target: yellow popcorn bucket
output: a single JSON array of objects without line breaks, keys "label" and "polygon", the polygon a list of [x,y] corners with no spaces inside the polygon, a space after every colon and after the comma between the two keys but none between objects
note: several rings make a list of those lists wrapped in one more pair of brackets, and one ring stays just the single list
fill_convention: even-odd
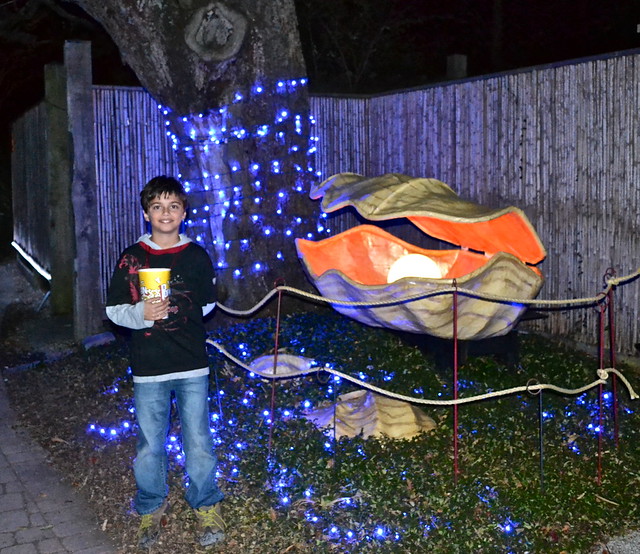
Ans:
[{"label": "yellow popcorn bucket", "polygon": [[145,268],[138,270],[140,285],[140,291],[142,299],[144,300],[157,298],[163,300],[169,296],[170,292],[169,280],[170,280],[170,268]]}]

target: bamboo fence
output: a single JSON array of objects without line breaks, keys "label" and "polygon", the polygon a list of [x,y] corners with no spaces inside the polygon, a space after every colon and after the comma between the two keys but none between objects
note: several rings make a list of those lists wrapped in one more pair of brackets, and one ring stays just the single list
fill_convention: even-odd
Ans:
[{"label": "bamboo fence", "polygon": [[48,200],[49,192],[45,145],[46,137],[42,130],[46,128],[46,110],[44,104],[39,104],[27,112],[13,125],[12,132],[13,136],[12,167],[12,205],[14,236],[20,246],[24,249],[44,268],[50,269],[49,242],[49,223]]},{"label": "bamboo fence", "polygon": [[144,230],[144,223],[138,193],[148,180],[158,175],[177,175],[176,161],[167,139],[157,103],[143,89],[128,87],[94,87],[94,97],[98,195],[100,199],[100,234],[102,238],[100,263],[101,267],[103,299],[113,269],[122,250],[137,240]]},{"label": "bamboo fence", "polygon": [[[619,276],[634,273],[639,267],[640,218],[638,186],[640,155],[637,142],[640,129],[640,55],[634,52],[616,56],[599,58],[384,95],[350,100],[357,107],[347,112],[344,99],[312,98],[312,110],[319,115],[320,164],[326,175],[348,170],[342,150],[366,151],[364,174],[373,175],[394,172],[436,178],[450,185],[462,197],[491,207],[518,206],[526,212],[547,250],[547,259],[539,265],[547,281],[538,298],[555,300],[594,297],[603,289],[605,271],[613,267]],[[594,347],[598,342],[598,316],[594,309],[553,309],[546,320],[526,324],[532,328]],[[639,286],[635,281],[616,290],[615,315],[617,352],[634,356],[638,333]],[[366,134],[357,128],[361,123],[369,128]],[[340,117],[332,117],[334,102]]]},{"label": "bamboo fence", "polygon": [[[316,162],[324,177],[347,171],[372,176],[390,172],[437,178],[451,186],[461,197],[492,207],[517,206],[524,209],[549,253],[540,266],[546,280],[540,299],[569,299],[594,296],[603,289],[603,276],[610,266],[621,276],[638,269],[640,215],[638,186],[640,154],[637,144],[640,127],[640,51],[619,54],[368,97],[311,97],[311,110],[317,122],[313,133],[320,138]],[[144,229],[137,200],[140,187],[153,175],[178,173],[157,104],[140,88],[94,87],[98,185],[100,199],[101,264],[104,290],[118,253]],[[598,341],[597,315],[594,309],[562,309],[551,311],[549,319],[526,324],[532,328],[595,347]],[[637,308],[640,298],[636,281],[616,290],[617,352],[633,355],[638,335]],[[333,234],[358,223],[353,214],[347,213],[329,218]],[[405,226],[403,238],[419,243],[425,240],[418,231]],[[24,224],[23,212],[15,211],[18,228]],[[26,181],[38,183],[38,177],[25,176]]]}]

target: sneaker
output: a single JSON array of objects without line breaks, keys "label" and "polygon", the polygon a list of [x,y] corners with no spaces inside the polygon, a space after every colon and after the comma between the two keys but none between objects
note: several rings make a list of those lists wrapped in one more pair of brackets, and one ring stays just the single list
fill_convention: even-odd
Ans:
[{"label": "sneaker", "polygon": [[225,523],[221,514],[220,503],[210,506],[205,506],[200,508],[195,511],[197,519],[197,540],[201,546],[206,547],[223,541],[225,537]]},{"label": "sneaker", "polygon": [[138,547],[142,549],[148,549],[156,543],[159,537],[161,528],[166,525],[165,514],[168,504],[166,499],[161,506],[155,511],[148,514],[142,515],[137,535],[138,541]]}]

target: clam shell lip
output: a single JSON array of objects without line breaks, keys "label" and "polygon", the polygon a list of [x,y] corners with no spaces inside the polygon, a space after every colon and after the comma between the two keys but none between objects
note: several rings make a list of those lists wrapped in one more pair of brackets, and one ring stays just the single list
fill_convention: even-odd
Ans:
[{"label": "clam shell lip", "polygon": [[[336,311],[367,325],[417,333],[424,333],[443,338],[453,338],[453,295],[449,293],[437,294],[439,290],[453,286],[453,279],[437,279],[406,277],[392,283],[370,284],[360,283],[339,269],[331,268],[317,275],[312,265],[315,259],[322,257],[322,248],[317,252],[320,256],[304,256],[306,247],[315,243],[299,238],[296,242],[299,254],[309,276],[324,297],[335,302],[331,304]],[[459,288],[486,295],[525,300],[536,296],[544,281],[539,271],[528,266],[511,254],[501,252],[488,259],[478,268],[456,279]],[[504,335],[514,327],[525,310],[525,305],[515,302],[497,302],[480,299],[470,295],[460,294],[457,298],[458,338],[462,340],[475,340]],[[348,305],[342,302],[359,304]]]},{"label": "clam shell lip", "polygon": [[287,354],[278,354],[277,359],[272,355],[268,355],[259,357],[252,361],[250,365],[251,370],[260,375],[267,376],[289,377],[306,373],[311,373],[318,370],[313,369],[315,365],[315,360],[304,357]]},{"label": "clam shell lip", "polygon": [[309,196],[314,199],[322,198],[322,208],[327,214],[352,205],[364,218],[373,221],[380,221],[405,217],[424,232],[436,238],[458,245],[489,253],[502,251],[510,253],[531,264],[540,263],[546,256],[546,251],[533,227],[522,210],[512,206],[500,209],[494,209],[461,199],[448,185],[436,179],[428,178],[418,178],[398,173],[389,173],[371,179],[355,173],[338,173],[312,188]]},{"label": "clam shell lip", "polygon": [[352,437],[361,435],[365,438],[384,435],[398,439],[409,439],[422,432],[430,431],[436,427],[436,422],[421,409],[406,402],[364,390],[358,390],[339,396],[334,404],[320,407],[304,416],[319,428],[335,438],[343,436]]},{"label": "clam shell lip", "polygon": [[[296,239],[296,245],[299,257],[303,260],[308,272],[315,279],[329,270],[337,270],[348,276],[352,280],[363,285],[386,285],[389,279],[389,273],[395,262],[409,254],[418,254],[429,258],[439,266],[441,276],[446,279],[434,279],[434,282],[451,283],[453,278],[462,278],[487,263],[488,256],[462,249],[444,250],[427,250],[407,242],[375,226],[364,224],[349,229],[337,235],[316,242],[304,239]],[[531,270],[540,273],[537,268]]]}]

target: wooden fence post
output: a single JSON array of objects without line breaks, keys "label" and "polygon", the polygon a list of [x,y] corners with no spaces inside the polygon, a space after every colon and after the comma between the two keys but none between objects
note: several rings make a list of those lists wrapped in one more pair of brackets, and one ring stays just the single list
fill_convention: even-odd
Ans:
[{"label": "wooden fence post", "polygon": [[49,219],[47,228],[48,232],[51,280],[50,285],[52,314],[72,314],[74,302],[74,249],[75,238],[71,194],[71,164],[69,148],[69,128],[67,108],[67,91],[65,70],[61,64],[48,64],[44,68],[45,80],[46,147],[46,159],[48,190],[48,207]]},{"label": "wooden fence post", "polygon": [[71,191],[75,230],[74,299],[74,333],[77,341],[102,330],[103,311],[100,290],[100,271],[97,191],[95,167],[95,138],[91,62],[91,42],[81,41],[76,42],[66,41],[64,48],[64,59],[67,81],[67,103],[69,118],[70,144],[73,165]]}]

